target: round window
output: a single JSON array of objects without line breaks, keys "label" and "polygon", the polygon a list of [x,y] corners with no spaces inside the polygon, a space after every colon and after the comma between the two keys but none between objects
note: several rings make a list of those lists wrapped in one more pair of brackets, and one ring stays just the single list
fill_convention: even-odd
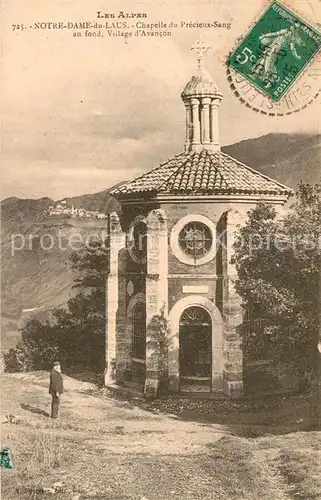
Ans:
[{"label": "round window", "polygon": [[212,246],[212,236],[211,231],[208,226],[201,222],[189,222],[183,227],[179,233],[178,240],[180,249],[187,255],[195,259],[195,260],[200,258],[206,255],[210,250]]}]

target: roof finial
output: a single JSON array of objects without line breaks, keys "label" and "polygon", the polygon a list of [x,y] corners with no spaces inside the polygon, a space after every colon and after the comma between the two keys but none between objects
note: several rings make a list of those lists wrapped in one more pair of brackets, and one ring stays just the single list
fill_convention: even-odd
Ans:
[{"label": "roof finial", "polygon": [[203,38],[201,34],[200,34],[198,39],[196,43],[195,44],[191,46],[191,50],[195,50],[195,51],[197,55],[198,67],[199,69],[203,67],[204,63],[204,56],[207,51],[211,48],[211,45],[206,43]]}]

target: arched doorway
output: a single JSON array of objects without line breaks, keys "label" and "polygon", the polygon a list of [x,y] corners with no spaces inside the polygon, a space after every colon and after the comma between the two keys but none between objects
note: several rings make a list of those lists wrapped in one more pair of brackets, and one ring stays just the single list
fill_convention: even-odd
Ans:
[{"label": "arched doorway", "polygon": [[211,391],[212,359],[212,320],[210,314],[205,308],[198,306],[192,306],[185,309],[180,317],[179,326],[179,359],[180,391]]}]

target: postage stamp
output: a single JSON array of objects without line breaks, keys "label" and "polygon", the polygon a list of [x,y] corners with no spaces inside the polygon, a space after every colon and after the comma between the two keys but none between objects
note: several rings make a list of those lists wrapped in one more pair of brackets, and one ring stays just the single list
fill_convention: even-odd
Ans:
[{"label": "postage stamp", "polygon": [[227,62],[228,66],[232,68],[253,84],[259,90],[270,97],[274,101],[278,101],[286,94],[321,48],[321,34],[306,22],[279,2],[273,1],[229,57]]},{"label": "postage stamp", "polygon": [[290,115],[303,110],[314,103],[320,95],[321,79],[321,56],[319,53],[307,68],[293,84],[286,94],[278,101],[274,101],[271,97],[263,93],[240,73],[236,71],[230,66],[226,66],[227,79],[231,90],[238,100],[254,112],[266,115],[272,117]]}]

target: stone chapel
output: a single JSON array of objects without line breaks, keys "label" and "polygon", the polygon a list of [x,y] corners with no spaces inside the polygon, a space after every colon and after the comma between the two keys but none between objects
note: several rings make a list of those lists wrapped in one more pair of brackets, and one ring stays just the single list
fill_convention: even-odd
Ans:
[{"label": "stone chapel", "polygon": [[234,291],[235,269],[231,262],[236,227],[246,220],[247,212],[261,200],[280,208],[292,193],[291,189],[243,164],[220,150],[219,133],[219,108],[223,96],[215,82],[204,68],[204,54],[209,47],[200,40],[193,48],[197,53],[198,67],[181,94],[186,114],[185,150],[149,171],[122,185],[112,192],[121,205],[122,215],[110,214],[109,221],[110,255],[110,269],[107,281],[106,306],[106,359],[105,384],[127,385],[138,388],[148,397],[155,397],[161,392],[207,392],[231,398],[241,397],[243,393],[243,356],[237,328],[242,322],[243,313],[240,298]]}]

